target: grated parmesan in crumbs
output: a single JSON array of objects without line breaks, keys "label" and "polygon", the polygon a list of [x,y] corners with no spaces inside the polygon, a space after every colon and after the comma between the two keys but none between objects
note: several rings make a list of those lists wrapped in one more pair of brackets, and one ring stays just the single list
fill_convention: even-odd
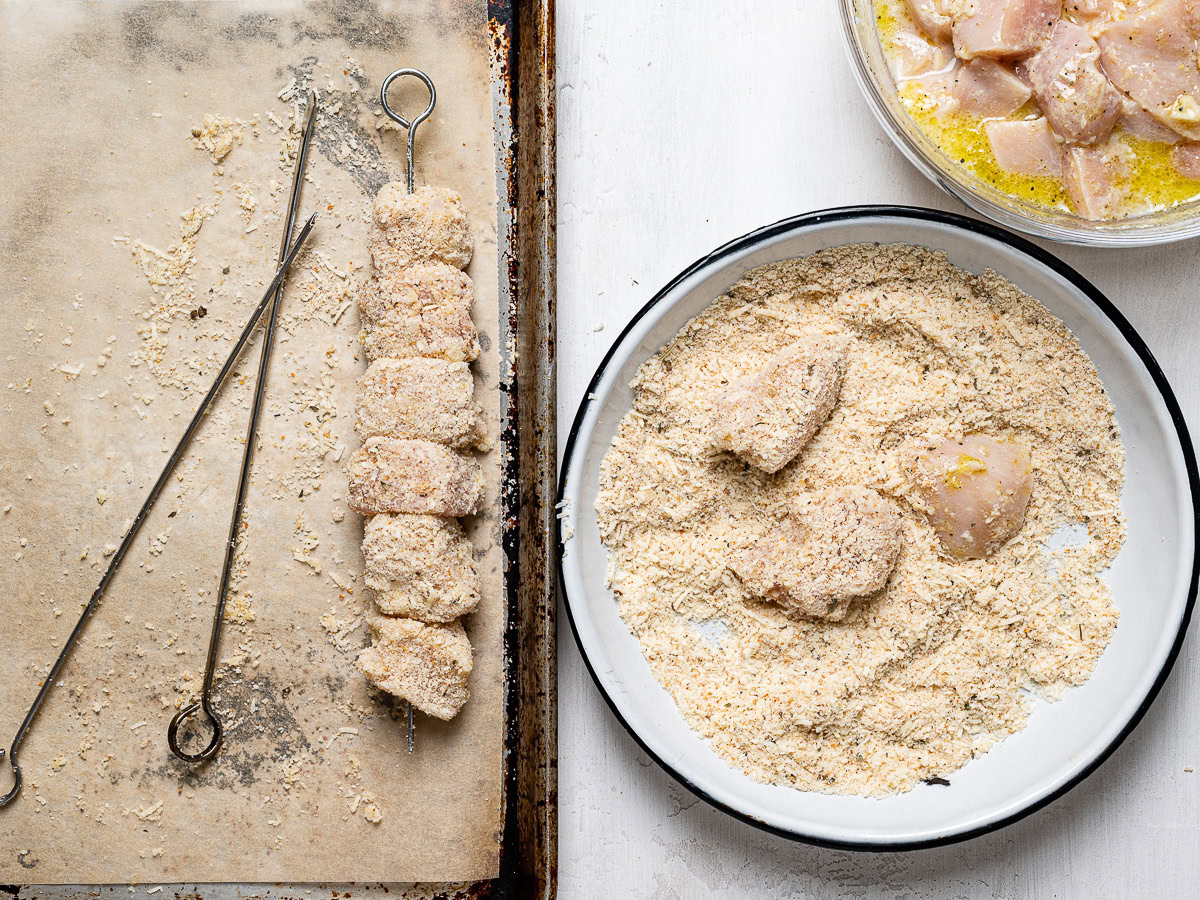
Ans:
[{"label": "grated parmesan in crumbs", "polygon": [[[1098,574],[1114,560],[1125,537],[1120,502],[1125,456],[1113,410],[1090,360],[1067,329],[1037,301],[991,271],[977,277],[947,264],[944,254],[909,246],[853,245],[753,270],[689,324],[637,373],[634,402],[602,464],[597,510],[620,614],[642,644],[643,654],[687,721],[727,762],[758,781],[829,793],[877,795],[910,789],[922,779],[950,773],[1024,725],[1032,707],[1026,688],[1050,700],[1086,680],[1117,625],[1110,588]],[[797,496],[814,490],[857,484],[895,499],[903,514],[903,543],[894,572],[882,593],[857,602],[843,622],[791,618],[777,606],[752,600],[727,567],[733,552],[750,544]],[[1035,483],[1024,526],[1013,540],[985,559],[955,563],[939,555],[934,531],[906,500],[905,465],[923,441],[971,432],[1018,438],[1031,448]],[[830,417],[794,462],[772,476],[756,470],[713,446],[713,400],[730,384],[798,340],[820,333],[849,339],[843,385]],[[1045,541],[1074,522],[1087,527],[1084,545],[1049,552]]]},{"label": "grated parmesan in crumbs", "polygon": [[236,142],[241,144],[244,124],[233,119],[206,113],[201,126],[192,128],[193,143],[196,148],[207,151],[210,155],[211,162],[215,165],[221,162],[229,153]]}]

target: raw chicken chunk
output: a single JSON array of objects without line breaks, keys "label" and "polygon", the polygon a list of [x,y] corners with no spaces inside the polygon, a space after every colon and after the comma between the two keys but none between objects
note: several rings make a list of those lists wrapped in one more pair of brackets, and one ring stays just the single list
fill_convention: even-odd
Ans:
[{"label": "raw chicken chunk", "polygon": [[1016,535],[1023,523],[1032,488],[1032,468],[1028,452],[1016,442],[998,440],[987,435],[975,434],[957,440],[951,439],[918,455],[913,476],[916,496],[945,553],[955,559],[981,559],[991,554]]},{"label": "raw chicken chunk", "polygon": [[1066,20],[1060,20],[1046,45],[1022,64],[1022,73],[1030,85],[1040,108],[1054,130],[1068,141],[1089,144],[1104,140],[1108,136],[1122,111],[1122,97],[1099,68],[1100,48],[1085,29]]},{"label": "raw chicken chunk", "polygon": [[374,203],[374,226],[367,242],[376,269],[382,272],[396,272],[411,265],[433,261],[440,262],[462,269],[466,267],[472,256],[472,244],[468,220],[459,194],[451,189],[422,186],[409,195],[404,185],[393,182],[382,187]]},{"label": "raw chicken chunk", "polygon": [[375,616],[367,622],[374,641],[359,657],[359,667],[370,682],[379,689],[409,702],[420,711],[443,720],[451,720],[469,699],[468,678],[473,667],[471,646],[461,623],[427,624],[410,619]]},{"label": "raw chicken chunk", "polygon": [[769,473],[777,472],[792,460],[822,425],[836,402],[840,388],[847,343],[842,337],[820,336],[802,340],[771,357],[761,371],[735,381],[714,404],[713,436],[718,447],[731,451],[745,462]]},{"label": "raw chicken chunk", "polygon": [[1089,33],[1096,36],[1111,22],[1121,17],[1126,9],[1126,3],[1122,0],[1067,0],[1064,6],[1066,12],[1074,21],[1088,29]]},{"label": "raw chicken chunk", "polygon": [[365,525],[362,547],[365,563],[365,582],[375,593],[375,603],[381,613],[428,622],[448,622],[473,611],[480,601],[480,579],[474,563],[472,546],[456,519],[428,515],[385,514],[373,516]]},{"label": "raw chicken chunk", "polygon": [[1101,64],[1110,80],[1166,126],[1189,139],[1200,140],[1200,69],[1197,65],[1196,46],[1187,4],[1182,0],[1156,0],[1112,24],[1100,34]]},{"label": "raw chicken chunk", "polygon": [[1188,142],[1179,144],[1172,149],[1171,162],[1176,171],[1185,178],[1194,179],[1200,179],[1200,143]]},{"label": "raw chicken chunk", "polygon": [[951,93],[964,112],[983,117],[1001,117],[1010,114],[1028,101],[1031,95],[1031,90],[1010,67],[986,58],[978,58],[967,62],[958,72]]},{"label": "raw chicken chunk", "polygon": [[469,278],[463,273],[441,264],[415,266],[391,275],[374,275],[359,294],[359,303],[366,321],[362,337],[368,359],[420,357],[433,357],[454,361],[473,361],[480,353],[478,334],[471,316],[473,289]]},{"label": "raw chicken chunk", "polygon": [[375,360],[359,379],[355,408],[355,428],[362,439],[377,436],[428,440],[458,449],[479,448],[486,445],[480,406],[474,401],[474,384],[468,363],[425,358]]},{"label": "raw chicken chunk", "polygon": [[946,0],[905,0],[908,11],[912,19],[923,32],[931,38],[938,41],[950,40],[952,31],[952,20],[946,9]]},{"label": "raw chicken chunk", "polygon": [[1128,97],[1123,97],[1121,125],[1131,135],[1150,142],[1173,144],[1181,140],[1180,134],[1171,129],[1145,110],[1135,101]]},{"label": "raw chicken chunk", "polygon": [[1128,200],[1128,191],[1124,183],[1128,173],[1122,154],[1123,147],[1115,142],[1099,147],[1072,147],[1065,154],[1064,179],[1073,209],[1077,215],[1090,220],[1102,220],[1114,218],[1121,214]]},{"label": "raw chicken chunk", "polygon": [[919,88],[924,95],[922,106],[939,115],[955,113],[959,110],[960,105],[953,95],[953,91],[958,72],[963,64],[956,57],[947,68],[926,74],[909,82]]},{"label": "raw chicken chunk", "polygon": [[897,81],[905,81],[946,69],[954,60],[952,49],[947,45],[932,44],[923,36],[909,32],[900,32],[891,39],[891,62],[894,68],[894,76]]},{"label": "raw chicken chunk", "polygon": [[348,465],[348,506],[359,514],[394,513],[428,514],[455,517],[473,515],[479,511],[485,485],[479,463],[443,446],[428,441],[375,437],[369,439],[352,455]]},{"label": "raw chicken chunk", "polygon": [[956,54],[963,59],[982,57],[1005,59],[1018,59],[1034,53],[1048,40],[1054,26],[1061,16],[1061,0],[973,0],[959,5],[962,12],[955,15],[952,33]]},{"label": "raw chicken chunk", "polygon": [[1062,150],[1044,117],[1031,120],[1013,121],[989,121],[985,123],[985,130],[993,153],[999,166],[1005,170],[1019,175],[1060,177],[1062,173]]},{"label": "raw chicken chunk", "polygon": [[751,547],[734,553],[728,566],[752,595],[781,604],[785,609],[817,618],[840,620],[848,613],[851,600],[873,594],[885,586],[899,554],[902,536],[902,517],[895,503],[870,489],[859,487],[842,487],[800,496],[794,514],[774,527]]}]

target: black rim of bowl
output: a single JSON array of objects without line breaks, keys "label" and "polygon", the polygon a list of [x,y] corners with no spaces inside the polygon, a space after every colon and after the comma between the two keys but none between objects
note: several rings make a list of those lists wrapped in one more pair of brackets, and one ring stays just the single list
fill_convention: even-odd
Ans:
[{"label": "black rim of bowl", "polygon": [[[961,229],[1008,245],[1064,278],[1082,293],[1113,324],[1146,367],[1170,415],[1184,460],[1194,521],[1200,508],[1200,478],[1190,436],[1176,397],[1155,357],[1129,321],[1103,293],[1069,265],[1022,237],[994,225],[957,214],[921,208],[891,205],[865,205],[828,209],[786,218],[733,239],[685,268],[653,296],[627,324],[605,354],[588,385],[572,423],[565,448],[556,499],[562,505],[568,472],[575,454],[578,434],[592,395],[627,334],[681,282],[695,272],[766,239],[805,226],[864,219],[887,218],[935,223]],[[1170,650],[1147,695],[1113,741],[1082,770],[1048,795],[993,823],[942,837],[911,841],[842,841],[786,830],[759,820],[712,797],[658,756],[627,721],[600,680],[579,635],[563,573],[561,540],[557,560],[560,589],[573,636],[590,676],[615,717],[643,751],[681,785],[712,806],[737,819],[775,835],[820,847],[859,851],[889,852],[946,846],[1000,830],[1040,810],[1069,792],[1097,770],[1137,727],[1160,692],[1177,659],[1192,616],[1200,570],[1200,541],[1194,541],[1192,567],[1186,605]]]}]

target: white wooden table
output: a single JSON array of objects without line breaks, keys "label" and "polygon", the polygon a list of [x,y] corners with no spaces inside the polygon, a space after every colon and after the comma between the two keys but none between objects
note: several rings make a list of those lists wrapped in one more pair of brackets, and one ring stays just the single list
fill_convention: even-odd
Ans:
[{"label": "white wooden table", "polygon": [[[558,5],[559,349],[560,448],[589,379],[604,352],[633,313],[679,270],[728,239],[788,215],[830,206],[865,203],[899,203],[963,210],[911,168],[875,123],[851,76],[841,42],[835,0],[796,0],[788,3],[616,0],[595,4],[566,0]],[[799,898],[849,896],[875,898],[1200,897],[1200,773],[1185,773],[1185,765],[1200,768],[1200,666],[1195,638],[1189,639],[1172,676],[1141,726],[1097,773],[1051,807],[994,835],[944,849],[900,854],[857,854],[817,849],[770,836],[719,813],[687,792],[649,760],[612,716],[586,672],[564,616],[560,616],[560,895],[564,898]],[[1139,330],[1169,376],[1192,428],[1200,428],[1200,297],[1200,242],[1133,252],[1051,248],[1106,292]]]}]

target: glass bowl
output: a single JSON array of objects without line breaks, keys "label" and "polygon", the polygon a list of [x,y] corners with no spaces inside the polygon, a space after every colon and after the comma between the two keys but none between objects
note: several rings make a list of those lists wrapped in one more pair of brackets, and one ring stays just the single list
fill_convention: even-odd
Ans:
[{"label": "glass bowl", "polygon": [[902,106],[876,28],[873,0],[839,0],[845,43],[857,81],[881,125],[908,160],[929,179],[979,213],[1010,228],[1047,239],[1079,245],[1105,247],[1131,247],[1163,244],[1200,236],[1200,200],[1158,211],[1107,222],[1091,222],[1064,211],[1037,206],[1001,192],[954,162],[915,123]]}]

